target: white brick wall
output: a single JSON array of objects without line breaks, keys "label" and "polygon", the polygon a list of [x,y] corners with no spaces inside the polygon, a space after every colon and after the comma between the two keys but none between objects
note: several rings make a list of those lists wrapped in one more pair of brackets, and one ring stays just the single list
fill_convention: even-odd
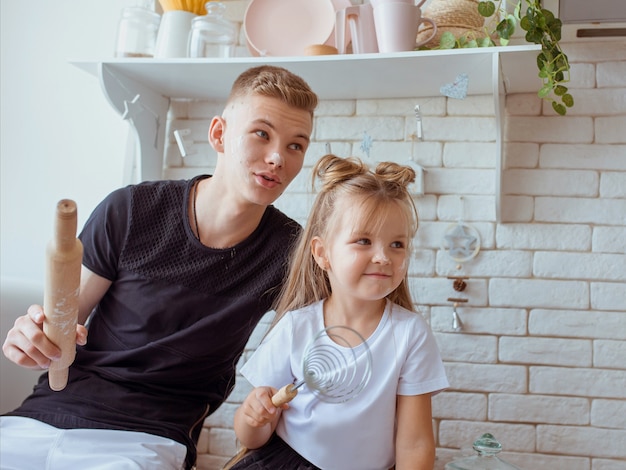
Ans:
[{"label": "white brick wall", "polygon": [[[496,225],[494,208],[495,122],[491,97],[476,96],[457,101],[440,97],[417,99],[323,101],[317,110],[313,140],[302,172],[276,206],[303,223],[311,203],[309,188],[310,167],[325,151],[325,143],[330,143],[334,154],[364,156],[359,146],[365,132],[373,138],[371,160],[416,161],[425,167],[425,195],[416,199],[421,222],[410,272],[410,285],[421,313],[430,321],[445,362],[451,388],[433,398],[434,429],[437,436],[437,470],[453,459],[472,454],[471,443],[484,432],[494,433],[504,446],[503,458],[523,469],[614,470],[626,468],[626,55],[623,42],[566,45],[572,68],[571,90],[577,102],[566,117],[558,117],[533,94],[508,95],[507,103],[503,212],[505,223]],[[180,178],[211,171],[216,156],[205,141],[209,119],[220,110],[221,102],[175,102],[171,108],[168,129],[191,128],[195,153],[182,160],[172,138],[166,153],[166,177]],[[241,379],[227,403],[207,420],[199,444],[199,470],[218,469],[235,451],[232,414],[251,387]],[[479,231],[482,248],[476,258],[459,267],[439,250],[444,231],[461,217]],[[470,300],[457,308],[464,330],[453,333],[450,297],[459,296],[447,276],[457,274],[470,276],[462,296]],[[420,103],[423,116],[425,141],[414,141],[413,106]],[[268,321],[263,322],[250,342],[247,356],[259,340]],[[242,11],[243,2],[228,1]]]}]

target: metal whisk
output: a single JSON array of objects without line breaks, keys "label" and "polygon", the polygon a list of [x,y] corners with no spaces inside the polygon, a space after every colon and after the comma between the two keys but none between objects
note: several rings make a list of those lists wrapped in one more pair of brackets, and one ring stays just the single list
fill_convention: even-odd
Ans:
[{"label": "metal whisk", "polygon": [[271,398],[275,406],[279,406],[292,400],[297,394],[300,387],[305,384],[321,400],[334,403],[344,402],[356,396],[366,385],[371,377],[372,357],[366,341],[358,332],[351,328],[344,326],[331,326],[319,332],[307,346],[303,361],[303,377],[295,383],[284,386]]},{"label": "metal whisk", "polygon": [[[303,378],[294,383],[283,386],[272,398],[273,404],[278,407],[292,400],[298,393],[298,388],[305,384],[319,399],[334,403],[342,403],[356,396],[367,384],[371,378],[372,358],[371,353],[368,345],[364,338],[354,329],[344,326],[330,326],[319,332],[306,347],[303,362]],[[248,453],[247,447],[242,447],[224,466],[224,470],[229,470]]]}]

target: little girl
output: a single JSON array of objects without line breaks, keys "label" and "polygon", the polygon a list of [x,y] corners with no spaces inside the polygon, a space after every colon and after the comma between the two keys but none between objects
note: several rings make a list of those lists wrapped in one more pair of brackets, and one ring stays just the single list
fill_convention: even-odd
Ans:
[{"label": "little girl", "polygon": [[[448,386],[443,364],[434,338],[426,322],[414,310],[407,279],[412,239],[417,229],[417,213],[407,186],[414,181],[415,173],[411,168],[393,163],[380,163],[373,172],[358,159],[326,155],[314,166],[313,179],[319,178],[321,185],[305,228],[293,255],[288,278],[276,308],[277,315],[269,332],[241,372],[255,387],[236,411],[234,426],[239,443],[251,450],[232,469],[298,469],[351,470],[424,469],[432,470],[435,457],[435,445],[432,427],[431,396]],[[371,378],[361,392],[350,400],[339,404],[325,401],[303,386],[290,404],[276,408],[270,400],[280,387],[302,379],[302,360],[307,343],[319,332],[332,324],[353,328],[365,339],[372,356]]]}]

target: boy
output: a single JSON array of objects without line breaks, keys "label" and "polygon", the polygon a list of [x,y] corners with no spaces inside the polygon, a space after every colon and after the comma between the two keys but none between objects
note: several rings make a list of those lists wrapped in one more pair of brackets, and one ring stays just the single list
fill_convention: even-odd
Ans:
[{"label": "boy", "polygon": [[[77,333],[78,349],[66,389],[52,393],[44,373],[34,391],[19,408],[0,419],[2,468],[93,468],[97,461],[107,468],[168,469],[192,468],[196,458],[195,444],[205,418],[220,406],[234,386],[235,366],[254,327],[273,302],[285,273],[286,257],[301,227],[271,205],[301,170],[310,138],[317,97],[302,79],[279,67],[261,66],[246,71],[236,79],[222,115],[212,118],[207,138],[219,155],[214,174],[185,181],[151,181],[113,191],[94,211],[80,234],[84,249]],[[60,352],[42,333],[43,314],[41,306],[33,305],[16,321],[2,348],[7,358],[24,367],[46,369]],[[88,319],[89,337],[84,326]]]}]

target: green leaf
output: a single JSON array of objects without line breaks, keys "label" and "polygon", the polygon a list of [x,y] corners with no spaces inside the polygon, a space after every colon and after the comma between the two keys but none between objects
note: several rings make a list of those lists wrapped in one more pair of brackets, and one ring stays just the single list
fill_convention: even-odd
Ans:
[{"label": "green leaf", "polygon": [[556,19],[555,21],[548,25],[550,31],[555,41],[560,41],[561,37],[562,26],[562,22],[560,20]]},{"label": "green leaf", "polygon": [[512,15],[510,15],[510,14],[506,16],[506,20],[508,24],[509,32],[509,36],[513,36],[517,22],[516,18]]},{"label": "green leaf", "polygon": [[544,62],[548,64],[553,64],[554,60],[554,57],[551,50],[546,48],[543,48],[542,50],[542,54],[544,58]]},{"label": "green leaf", "polygon": [[496,8],[495,4],[491,1],[480,1],[478,5],[478,12],[484,17],[491,17],[495,12]]},{"label": "green leaf", "polygon": [[574,103],[574,99],[572,95],[567,93],[562,96],[562,100],[564,104],[568,107],[573,107]]},{"label": "green leaf", "polygon": [[496,31],[499,37],[503,39],[509,39],[511,35],[511,31],[509,23],[506,19],[504,19],[498,23],[497,28],[496,26]]},{"label": "green leaf", "polygon": [[490,47],[494,45],[492,40],[488,37],[483,37],[485,38],[480,38],[476,41],[478,41],[478,47]]},{"label": "green leaf", "polygon": [[478,47],[478,44],[476,40],[474,38],[466,43],[464,47],[469,48],[473,48]]},{"label": "green leaf", "polygon": [[527,42],[538,44],[541,44],[542,34],[538,30],[534,29],[528,31],[525,37]]},{"label": "green leaf", "polygon": [[552,90],[552,87],[549,85],[545,85],[539,90],[538,95],[541,98],[545,98],[549,95]]},{"label": "green leaf", "polygon": [[536,15],[536,21],[537,27],[543,30],[545,30],[547,26],[546,18],[541,15]]},{"label": "green leaf", "polygon": [[523,30],[528,31],[532,28],[532,25],[530,21],[527,16],[524,16],[520,21],[520,26]]},{"label": "green leaf", "polygon": [[552,23],[555,19],[555,18],[554,14],[550,11],[545,9],[541,9],[541,13],[543,16],[545,21],[548,25]]},{"label": "green leaf", "polygon": [[561,104],[556,102],[557,101],[553,101],[552,104],[552,106],[555,112],[562,116],[565,115],[566,115],[567,109],[566,111],[566,107]]},{"label": "green leaf", "polygon": [[557,67],[561,70],[566,70],[568,67],[568,63],[567,59],[564,54],[558,54],[556,57],[556,61]]},{"label": "green leaf", "polygon": [[454,49],[456,45],[456,39],[453,33],[447,31],[442,34],[440,41],[440,48],[443,49]]},{"label": "green leaf", "polygon": [[549,63],[550,63],[548,59],[545,55],[544,53],[539,53],[536,60],[537,64],[537,68],[541,70],[547,70],[548,68]]},{"label": "green leaf", "polygon": [[538,23],[537,22],[537,17],[534,10],[530,7],[528,7],[526,11],[525,17],[533,27],[536,27]]},{"label": "green leaf", "polygon": [[567,87],[561,85],[557,85],[554,90],[555,95],[560,96],[566,95],[564,94],[567,93],[568,89]]}]

